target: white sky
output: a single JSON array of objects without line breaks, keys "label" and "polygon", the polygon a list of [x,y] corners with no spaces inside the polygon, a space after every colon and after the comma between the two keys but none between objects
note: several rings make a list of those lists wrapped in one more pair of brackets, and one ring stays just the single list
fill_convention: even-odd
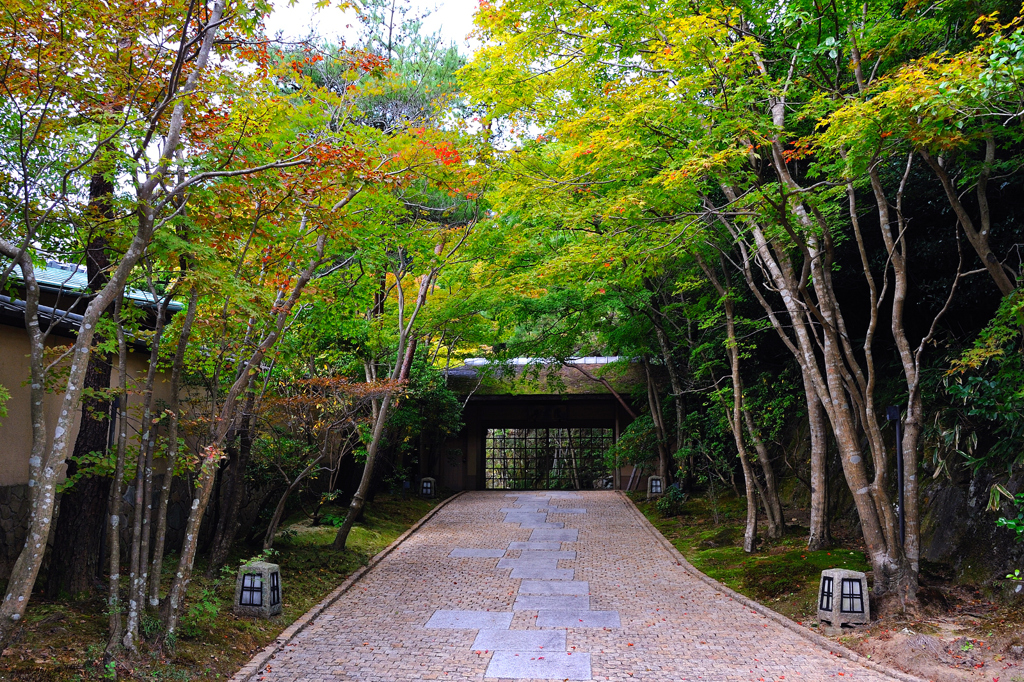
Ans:
[{"label": "white sky", "polygon": [[[353,37],[353,15],[333,8],[318,11],[314,8],[317,0],[297,0],[290,7],[288,0],[274,0],[275,10],[267,21],[267,30],[272,35],[282,32],[285,38],[302,38],[308,36],[312,30],[321,37],[330,38]],[[443,37],[459,46],[461,52],[468,56],[473,50],[473,45],[466,38],[473,29],[472,18],[479,0],[438,0],[434,2],[422,0],[411,0],[414,10],[432,9],[433,13],[424,20],[425,32],[430,33],[440,29]]]}]

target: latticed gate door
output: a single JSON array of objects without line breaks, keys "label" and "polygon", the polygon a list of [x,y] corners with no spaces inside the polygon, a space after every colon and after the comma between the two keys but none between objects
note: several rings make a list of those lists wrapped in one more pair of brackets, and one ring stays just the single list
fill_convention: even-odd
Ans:
[{"label": "latticed gate door", "polygon": [[486,488],[491,489],[521,490],[526,489],[574,489],[589,488],[593,479],[605,475],[607,468],[604,463],[604,454],[614,441],[614,431],[609,428],[587,428],[557,429],[542,428],[538,429],[488,429],[485,441],[486,459]]}]

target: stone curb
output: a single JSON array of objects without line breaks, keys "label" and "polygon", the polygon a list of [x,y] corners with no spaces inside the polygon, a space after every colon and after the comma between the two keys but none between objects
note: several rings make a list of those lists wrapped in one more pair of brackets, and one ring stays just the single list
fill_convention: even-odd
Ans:
[{"label": "stone curb", "polygon": [[682,568],[703,582],[727,595],[736,601],[768,618],[805,639],[829,651],[832,655],[850,660],[870,669],[890,676],[903,682],[930,682],[923,678],[917,677],[873,661],[819,634],[812,632],[779,613],[739,593],[701,572],[688,562],[676,548],[646,517],[623,491],[617,491],[634,514],[644,526],[675,559]]},{"label": "stone curb", "polygon": [[372,557],[366,565],[356,570],[338,587],[325,598],[290,625],[268,645],[235,673],[229,682],[249,682],[284,646],[341,597],[376,565],[390,554],[412,534],[421,527],[440,510],[465,492],[461,491],[447,498],[427,513],[394,541],[376,555]]}]

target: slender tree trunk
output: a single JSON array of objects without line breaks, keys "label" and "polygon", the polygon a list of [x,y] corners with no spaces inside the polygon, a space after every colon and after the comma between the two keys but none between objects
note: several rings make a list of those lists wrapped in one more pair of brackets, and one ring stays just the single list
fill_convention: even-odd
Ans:
[{"label": "slender tree trunk", "polygon": [[118,649],[123,632],[120,587],[121,550],[120,535],[120,519],[122,508],[121,500],[127,445],[128,425],[127,399],[127,346],[120,314],[122,299],[118,303],[114,313],[118,347],[118,374],[119,388],[116,403],[116,417],[117,446],[114,476],[110,488],[109,511],[109,568],[108,625],[109,633],[105,656],[109,660]]},{"label": "slender tree trunk", "polygon": [[[377,458],[383,436],[388,410],[392,400],[392,395],[389,390],[382,398],[379,410],[375,410],[375,422],[370,444],[367,449],[367,456],[359,486],[350,503],[348,513],[333,542],[333,549],[340,551],[345,549],[352,526],[361,515],[373,478]],[[396,361],[391,380],[406,381],[409,375],[403,373],[406,364],[402,360],[405,356],[406,344],[410,342],[417,316],[425,303],[431,284],[437,273],[436,269],[421,277],[420,284],[413,310],[405,323],[405,297],[400,278],[396,276],[398,297],[399,338],[395,357]]]},{"label": "slender tree trunk", "polygon": [[669,345],[667,336],[662,326],[657,321],[654,325],[662,357],[667,369],[673,394],[673,402],[676,420],[675,437],[675,452],[682,450],[684,446],[685,432],[684,428],[685,416],[685,407],[683,403],[683,387]]},{"label": "slender tree trunk", "polygon": [[203,463],[200,470],[195,493],[185,531],[185,537],[176,572],[169,589],[163,612],[164,631],[163,638],[164,643],[174,644],[177,637],[177,628],[180,611],[190,580],[198,543],[199,527],[202,521],[203,513],[209,502],[219,461],[223,453],[219,448],[210,446],[203,452]]},{"label": "slender tree trunk", "polygon": [[157,309],[157,317],[143,392],[143,407],[141,425],[140,447],[135,479],[135,500],[129,586],[128,615],[123,641],[124,648],[135,653],[142,608],[145,603],[148,581],[149,552],[152,526],[153,460],[158,419],[154,418],[155,397],[154,393],[162,336],[166,320],[167,307],[170,302],[170,296],[163,298]]},{"label": "slender tree trunk", "polygon": [[785,531],[785,524],[774,471],[766,446],[758,433],[749,409],[744,405],[742,412],[747,431],[754,445],[764,480],[764,487],[762,495],[768,522],[767,536],[774,539],[782,538]]},{"label": "slender tree trunk", "polygon": [[739,352],[735,330],[734,310],[732,301],[726,298],[724,304],[726,314],[727,344],[727,354],[729,358],[733,398],[733,404],[730,419],[734,439],[744,476],[747,505],[747,515],[743,547],[745,552],[751,553],[757,550],[758,506],[756,496],[757,483],[750,463],[743,436],[742,411],[742,399],[743,387],[740,373]]},{"label": "slender tree trunk", "polygon": [[[47,426],[42,404],[46,370],[44,365],[45,341],[39,330],[38,317],[39,290],[31,260],[27,253],[5,240],[0,240],[0,253],[19,262],[26,288],[26,325],[29,331],[33,419],[33,443],[29,466],[30,487],[36,489],[30,500],[30,516],[24,548],[12,568],[0,609],[0,646],[6,643],[23,616],[40,570],[45,545],[53,518],[55,489],[70,448],[70,435],[78,409],[95,328],[100,315],[121,295],[129,274],[143,255],[160,223],[154,196],[157,188],[162,186],[179,145],[187,106],[187,94],[194,90],[207,65],[224,9],[223,1],[216,0],[208,16],[205,32],[188,75],[172,94],[179,95],[172,109],[161,152],[154,169],[136,191],[137,223],[135,232],[120,262],[111,272],[110,281],[91,300],[84,313],[70,356],[71,363],[60,410],[54,425],[52,443],[47,447]],[[183,38],[179,50],[180,55],[195,45],[191,38]]]},{"label": "slender tree trunk", "polygon": [[658,464],[657,475],[662,477],[663,482],[667,483],[668,461],[669,457],[666,442],[667,438],[664,426],[660,400],[648,358],[644,356],[643,361],[645,372],[649,405],[655,429],[658,453]]},{"label": "slender tree trunk", "polygon": [[[235,424],[238,399],[248,388],[253,374],[244,370],[238,376],[226,394],[218,416],[212,423],[210,439],[211,443],[204,449],[202,466],[197,485],[197,495],[193,500],[177,570],[174,575],[162,615],[164,625],[163,644],[170,644],[176,641],[180,609],[191,579],[198,542],[199,528],[208,505],[217,471],[223,452],[223,443],[228,432]],[[274,323],[245,363],[247,367],[258,368],[277,342],[294,307],[315,271],[322,261],[327,237],[321,234],[317,239],[315,255],[299,276],[290,294],[286,298],[283,290],[271,308],[276,312]]]},{"label": "slender tree trunk", "polygon": [[166,457],[166,470],[161,487],[156,518],[155,543],[150,571],[149,606],[155,608],[159,606],[159,595],[167,529],[167,513],[179,448],[178,437],[181,382],[181,375],[184,365],[185,352],[190,338],[198,303],[198,290],[193,287],[191,291],[187,310],[172,363],[170,383],[170,403],[168,407],[168,447]]},{"label": "slender tree trunk", "polygon": [[253,438],[252,431],[254,423],[253,412],[255,401],[255,392],[250,388],[243,408],[242,423],[239,433],[239,445],[237,458],[222,473],[225,492],[222,496],[222,512],[220,522],[217,527],[212,544],[211,557],[206,576],[212,578],[226,561],[237,532],[238,514],[245,487],[244,477],[251,455]]},{"label": "slender tree trunk", "polygon": [[370,444],[367,449],[367,455],[359,486],[352,498],[346,517],[333,542],[333,548],[338,551],[345,550],[347,539],[356,520],[362,513],[364,504],[373,476],[373,470],[392,398],[389,393],[382,398],[376,418]]}]

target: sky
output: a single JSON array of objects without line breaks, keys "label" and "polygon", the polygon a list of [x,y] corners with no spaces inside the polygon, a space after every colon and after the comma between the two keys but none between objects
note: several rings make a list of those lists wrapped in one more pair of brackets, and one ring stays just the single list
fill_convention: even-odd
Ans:
[{"label": "sky", "polygon": [[[318,11],[314,8],[317,0],[298,0],[290,7],[288,0],[275,0],[275,9],[267,23],[268,32],[272,35],[282,32],[285,38],[300,38],[308,36],[311,28],[319,35],[326,38],[351,37],[355,34],[352,29],[353,15],[333,8]],[[412,5],[416,10],[431,9],[432,13],[423,23],[428,34],[440,29],[444,38],[457,44],[467,57],[474,47],[465,38],[473,30],[472,17],[477,7],[477,0],[439,0],[432,2],[421,0],[412,0]]]}]

